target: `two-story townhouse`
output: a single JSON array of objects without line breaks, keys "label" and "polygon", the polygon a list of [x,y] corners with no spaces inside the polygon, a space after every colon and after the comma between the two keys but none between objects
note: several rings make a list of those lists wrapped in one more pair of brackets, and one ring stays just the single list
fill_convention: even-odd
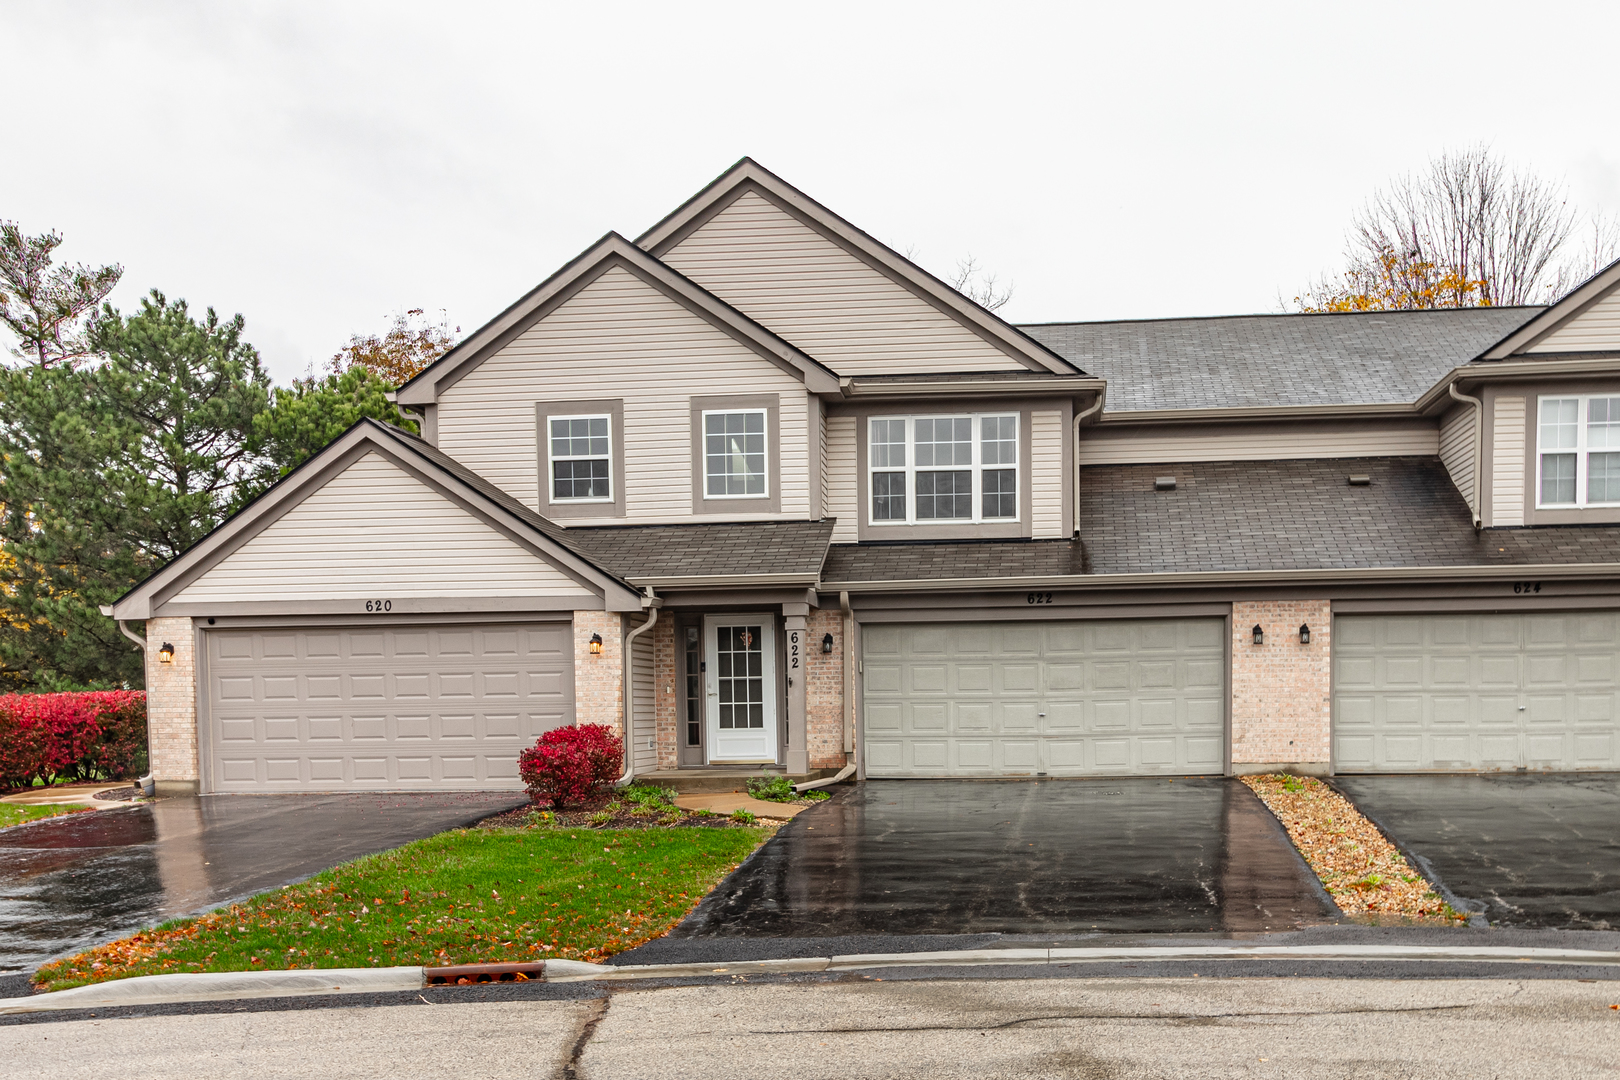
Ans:
[{"label": "two-story townhouse", "polygon": [[110,608],[113,618],[145,621],[154,776],[166,790],[241,791],[517,787],[516,753],[552,725],[601,721],[627,732],[626,773],[667,780],[771,768],[795,776],[927,777],[1613,768],[1620,756],[1620,265],[1550,307],[1010,326],[753,162],[744,160],[634,242],[610,233],[396,392],[423,434],[363,422]]}]

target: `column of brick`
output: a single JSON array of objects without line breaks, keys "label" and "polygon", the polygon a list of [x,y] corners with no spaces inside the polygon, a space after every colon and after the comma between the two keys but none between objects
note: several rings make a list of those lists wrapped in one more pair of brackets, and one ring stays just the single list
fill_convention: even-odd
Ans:
[{"label": "column of brick", "polygon": [[[847,759],[843,749],[843,630],[841,613],[836,609],[816,609],[811,612],[807,624],[806,728],[810,765],[813,769],[842,767]],[[821,653],[821,640],[830,632],[834,640],[833,652]]]},{"label": "column of brick", "polygon": [[[1331,605],[1327,600],[1234,602],[1232,621],[1232,762],[1235,773],[1272,772],[1285,765],[1294,771],[1322,774],[1331,769]],[[1254,646],[1251,634],[1256,623],[1264,629],[1264,645]],[[1310,627],[1311,644],[1301,645],[1298,632],[1303,623]]]},{"label": "column of brick", "polygon": [[[150,760],[150,769],[157,784],[169,791],[195,790],[199,780],[196,664],[193,623],[189,617],[153,618],[146,622],[147,647],[145,662]],[[165,642],[174,646],[174,660],[170,663],[159,662],[159,650]]]},{"label": "column of brick", "polygon": [[679,705],[683,696],[676,677],[676,639],[673,612],[660,612],[659,621],[648,634],[652,641],[654,668],[654,707],[658,766],[662,769],[672,769],[678,766]]},{"label": "column of brick", "polygon": [[[622,649],[623,618],[619,613],[602,611],[575,611],[573,620],[575,716],[578,723],[594,723],[606,725],[622,735],[623,682]],[[602,637],[602,651],[598,656],[590,653],[589,643],[593,632]]]}]

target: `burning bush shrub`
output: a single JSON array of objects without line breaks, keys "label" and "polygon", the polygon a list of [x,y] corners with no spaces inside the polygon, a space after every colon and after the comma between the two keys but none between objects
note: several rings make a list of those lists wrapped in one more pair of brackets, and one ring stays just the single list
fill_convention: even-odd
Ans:
[{"label": "burning bush shrub", "polygon": [[139,691],[96,691],[60,693],[0,695],[0,786],[29,786],[37,779],[49,784],[57,779],[120,779],[130,775],[143,760],[146,748],[146,695]]},{"label": "burning bush shrub", "polygon": [[603,787],[613,782],[621,774],[623,743],[613,729],[598,723],[555,728],[542,735],[535,746],[521,754],[519,760],[520,774],[533,801],[538,804],[543,802],[559,808],[584,801]]}]

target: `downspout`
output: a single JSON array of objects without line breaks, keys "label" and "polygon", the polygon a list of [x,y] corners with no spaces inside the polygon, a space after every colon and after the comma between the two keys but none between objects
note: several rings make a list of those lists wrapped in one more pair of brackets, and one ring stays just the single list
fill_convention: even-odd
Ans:
[{"label": "downspout", "polygon": [[1455,382],[1447,385],[1450,396],[1457,401],[1473,405],[1474,421],[1473,460],[1473,527],[1477,535],[1482,529],[1482,510],[1483,404],[1481,399],[1462,394],[1458,391]]},{"label": "downspout", "polygon": [[657,622],[663,600],[655,596],[651,586],[647,586],[642,603],[643,609],[650,609],[651,615],[647,621],[628,633],[623,640],[622,670],[623,674],[623,721],[625,756],[625,772],[614,784],[615,788],[625,786],[633,779],[635,770],[633,762],[635,749],[633,739],[634,693],[633,674],[634,670],[633,647],[636,638],[652,628]]},{"label": "downspout", "polygon": [[833,785],[842,782],[856,772],[858,765],[854,727],[854,701],[853,616],[848,591],[840,591],[840,610],[842,614],[843,702],[843,748],[848,757],[847,765],[833,776],[794,785],[794,790],[799,792]]},{"label": "downspout", "polygon": [[1072,526],[1071,535],[1078,532],[1078,525],[1081,499],[1079,464],[1080,458],[1080,429],[1083,422],[1103,409],[1106,397],[1106,386],[1098,394],[1094,403],[1076,415],[1073,424],[1074,459],[1073,463],[1074,473],[1073,483]]},{"label": "downspout", "polygon": [[[149,771],[145,776],[133,781],[146,797],[151,797],[155,790],[155,778],[151,770],[152,755],[151,750],[151,736],[150,725],[148,725],[148,761]],[[143,654],[143,661],[147,650],[147,642],[145,638],[133,632],[124,620],[115,620],[118,630],[135,645]],[[112,607],[103,605],[99,609],[104,616],[112,617]]]}]

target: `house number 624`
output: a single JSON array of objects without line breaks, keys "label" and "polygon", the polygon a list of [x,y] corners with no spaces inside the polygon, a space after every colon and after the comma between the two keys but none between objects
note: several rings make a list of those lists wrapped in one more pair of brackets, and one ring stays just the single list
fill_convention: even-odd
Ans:
[{"label": "house number 624", "polygon": [[790,668],[797,669],[800,667],[800,632],[794,631],[789,633],[789,652]]}]

